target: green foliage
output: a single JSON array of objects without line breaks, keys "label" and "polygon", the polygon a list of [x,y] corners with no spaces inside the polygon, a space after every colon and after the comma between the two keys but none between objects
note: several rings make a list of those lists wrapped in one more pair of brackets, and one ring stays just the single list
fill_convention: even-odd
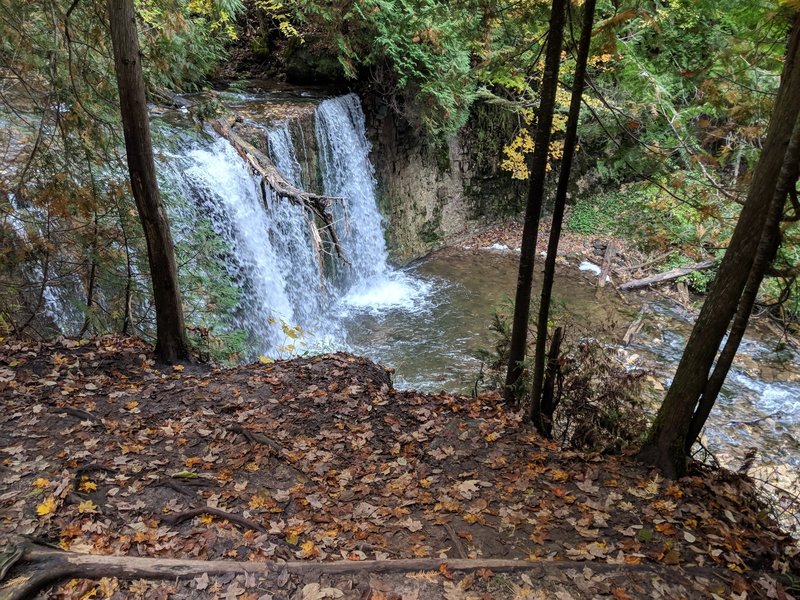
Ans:
[{"label": "green foliage", "polygon": [[[128,186],[113,65],[106,21],[105,0],[15,2],[0,0],[0,68],[4,79],[0,117],[0,147],[5,168],[0,171],[0,296],[4,320],[18,335],[53,335],[53,316],[69,322],[68,334],[117,331],[146,336],[152,329],[148,268],[141,228]],[[136,2],[148,89],[154,99],[165,95],[165,90],[196,90],[223,54],[224,45],[234,34],[233,19],[243,6],[240,0],[142,0]],[[56,302],[61,315],[46,315],[44,296]]]},{"label": "green foliage", "polygon": [[338,3],[321,3],[314,0],[302,0],[293,4],[294,19],[304,38],[319,56],[336,55],[347,77],[356,79],[366,67],[371,69],[376,83],[398,107],[403,106],[403,114],[413,123],[426,130],[436,138],[455,131],[466,122],[477,83],[473,66],[473,48],[476,31],[481,25],[480,16],[469,3],[452,3],[439,0],[360,0]]},{"label": "green foliage", "polygon": [[[577,339],[566,338],[559,359],[559,373],[556,386],[559,399],[558,407],[554,415],[554,437],[560,441],[563,447],[609,452],[619,452],[631,445],[639,445],[648,426],[641,394],[646,371],[627,369],[614,350],[602,344],[594,337],[581,336]],[[479,382],[486,388],[502,389],[506,370],[511,334],[511,318],[513,314],[513,303],[510,298],[504,298],[501,304],[494,312],[491,327],[494,337],[492,349],[481,349],[476,355],[483,362]],[[530,374],[526,365],[518,386],[526,392],[530,387]],[[529,330],[529,346],[526,356],[532,356],[536,333]],[[531,314],[536,315],[538,311],[532,310]]]}]

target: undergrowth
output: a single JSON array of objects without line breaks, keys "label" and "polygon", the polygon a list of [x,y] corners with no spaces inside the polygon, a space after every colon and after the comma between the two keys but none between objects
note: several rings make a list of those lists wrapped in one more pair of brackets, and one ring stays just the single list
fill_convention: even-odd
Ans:
[{"label": "undergrowth", "polygon": [[[565,448],[616,453],[641,443],[648,425],[642,393],[646,370],[630,369],[621,361],[618,352],[595,337],[578,335],[574,326],[567,324],[559,364],[556,386],[558,405],[553,418],[553,437]],[[483,362],[479,382],[486,389],[502,389],[506,372],[511,334],[511,319],[514,304],[507,297],[494,312],[491,329],[495,337],[491,348],[478,350],[477,357]],[[535,343],[535,326],[529,325],[527,356],[520,387],[526,390],[530,387],[530,363]],[[536,310],[530,312],[535,317]]]}]

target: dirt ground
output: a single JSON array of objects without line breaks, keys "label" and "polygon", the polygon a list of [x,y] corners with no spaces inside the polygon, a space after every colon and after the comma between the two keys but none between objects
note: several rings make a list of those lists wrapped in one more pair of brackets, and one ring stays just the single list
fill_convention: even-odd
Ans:
[{"label": "dirt ground", "polygon": [[[109,337],[86,341],[63,340],[50,344],[6,340],[0,344],[0,530],[5,546],[48,543],[70,553],[231,562],[230,574],[207,575],[201,563],[190,563],[192,574],[159,581],[128,569],[124,577],[73,574],[43,594],[51,598],[373,598],[617,598],[788,598],[798,585],[798,546],[773,524],[749,481],[731,473],[694,466],[690,476],[672,483],[626,457],[588,455],[562,450],[533,433],[494,395],[472,397],[395,391],[386,370],[364,359],[342,353],[220,370],[193,365],[161,369],[152,364],[150,348],[140,340]],[[6,572],[0,597],[10,597],[38,569],[50,567],[24,558]]]}]

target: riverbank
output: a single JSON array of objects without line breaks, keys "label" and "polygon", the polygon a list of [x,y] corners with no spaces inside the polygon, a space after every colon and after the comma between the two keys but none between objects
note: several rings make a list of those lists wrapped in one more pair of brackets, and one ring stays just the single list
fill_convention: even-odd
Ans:
[{"label": "riverbank", "polygon": [[[337,354],[221,370],[190,366],[161,370],[150,362],[150,348],[136,339],[102,338],[86,342],[26,343],[6,340],[0,348],[2,487],[0,491],[0,525],[5,541],[26,534],[76,553],[231,562],[230,575],[204,576],[201,572],[181,581],[142,581],[135,571],[127,570],[130,581],[113,578],[62,582],[59,597],[156,595],[179,597],[234,597],[359,598],[576,597],[654,598],[659,597],[781,597],[782,575],[798,575],[797,546],[771,522],[750,481],[727,471],[694,467],[691,477],[672,483],[627,458],[562,452],[526,429],[494,394],[472,397],[393,390],[387,371],[363,358]],[[285,561],[287,567],[245,576],[233,562]],[[349,560],[333,574],[297,565]],[[7,577],[14,586],[34,566],[21,563]],[[514,566],[492,560],[523,561]]]}]

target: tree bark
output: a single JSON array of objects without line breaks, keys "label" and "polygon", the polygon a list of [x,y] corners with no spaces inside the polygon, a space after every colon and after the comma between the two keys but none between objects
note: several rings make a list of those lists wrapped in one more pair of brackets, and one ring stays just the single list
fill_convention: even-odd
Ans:
[{"label": "tree bark", "polygon": [[189,358],[189,354],[172,237],[167,216],[162,203],[157,183],[149,124],[133,0],[108,0],[107,6],[120,101],[120,106],[131,186],[146,240],[156,315],[156,356],[161,362],[172,363]]},{"label": "tree bark", "polygon": [[555,270],[555,266],[566,203],[573,157],[577,144],[577,131],[591,39],[596,0],[585,0],[581,35],[577,51],[576,64],[559,178],[553,212],[542,286],[537,325],[537,337],[534,358],[534,367],[529,412],[529,417],[542,435],[550,435],[542,416],[542,389],[544,381],[547,329]]},{"label": "tree bark", "polygon": [[794,125],[800,111],[800,13],[794,19],[788,46],[783,76],[771,117],[766,140],[751,183],[747,198],[719,270],[688,341],[672,383],[654,421],[639,455],[640,460],[654,465],[661,469],[667,477],[675,478],[684,474],[686,467],[686,447],[690,424],[698,402],[705,389],[713,363],[729,325],[737,310],[762,236],[769,206],[773,198]]},{"label": "tree bark", "polygon": [[551,11],[541,95],[535,135],[535,145],[529,175],[529,184],[523,232],[511,338],[509,350],[509,360],[504,393],[506,400],[516,405],[519,391],[518,383],[522,374],[526,348],[532,284],[539,224],[544,194],[544,188],[560,63],[567,0],[553,0]]},{"label": "tree bark", "polygon": [[776,254],[780,244],[780,224],[783,216],[787,198],[796,187],[800,162],[800,118],[797,119],[783,165],[769,209],[764,229],[745,288],[724,347],[708,380],[689,427],[685,450],[689,454],[693,444],[698,437],[715,403],[745,332],[763,280]]}]

